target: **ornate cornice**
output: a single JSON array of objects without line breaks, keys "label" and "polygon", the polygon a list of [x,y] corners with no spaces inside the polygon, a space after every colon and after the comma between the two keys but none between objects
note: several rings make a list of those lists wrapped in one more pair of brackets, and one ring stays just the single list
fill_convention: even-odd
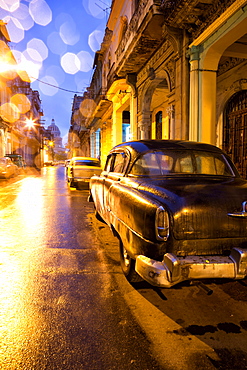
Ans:
[{"label": "ornate cornice", "polygon": [[246,59],[242,58],[241,59],[239,58],[229,57],[224,60],[224,61],[219,64],[217,74],[219,76],[223,74],[229,70],[230,70],[236,66],[246,61]]},{"label": "ornate cornice", "polygon": [[205,30],[228,9],[231,5],[235,3],[238,8],[241,4],[239,3],[246,3],[246,0],[210,0],[204,3],[199,0],[174,0],[172,1],[162,0],[160,8],[165,14],[165,23],[171,26],[187,30],[191,35],[192,39],[196,38]]}]

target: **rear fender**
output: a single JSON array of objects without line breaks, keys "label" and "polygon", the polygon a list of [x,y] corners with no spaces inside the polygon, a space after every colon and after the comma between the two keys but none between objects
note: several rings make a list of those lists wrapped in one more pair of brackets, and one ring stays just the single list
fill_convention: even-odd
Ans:
[{"label": "rear fender", "polygon": [[107,199],[107,207],[110,214],[110,222],[119,235],[125,247],[132,258],[140,254],[156,256],[157,258],[165,252],[165,242],[158,242],[156,238],[155,227],[155,218],[157,209],[161,204],[144,196],[135,189],[127,187],[119,183],[118,183],[111,186]]}]

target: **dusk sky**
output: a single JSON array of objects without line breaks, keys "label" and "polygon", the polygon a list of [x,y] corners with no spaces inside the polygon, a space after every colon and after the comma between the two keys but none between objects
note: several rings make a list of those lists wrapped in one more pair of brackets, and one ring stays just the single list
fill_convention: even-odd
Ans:
[{"label": "dusk sky", "polygon": [[43,122],[46,128],[50,124],[53,118],[61,133],[65,145],[70,124],[71,110],[74,94],[81,95],[89,84],[93,73],[93,62],[95,53],[100,47],[104,34],[107,19],[110,9],[111,0],[17,0],[0,0],[0,18],[7,24],[7,28],[11,41],[10,46],[17,62],[26,65],[28,74],[32,81],[31,88],[39,91],[44,113]]}]

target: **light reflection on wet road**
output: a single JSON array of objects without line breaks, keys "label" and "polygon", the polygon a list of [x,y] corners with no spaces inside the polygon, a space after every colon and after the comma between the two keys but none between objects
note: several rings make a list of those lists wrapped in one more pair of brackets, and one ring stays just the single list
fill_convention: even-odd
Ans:
[{"label": "light reflection on wet road", "polygon": [[[28,176],[0,188],[0,217],[1,221],[0,234],[0,358],[0,370],[41,370],[120,369],[159,369],[149,354],[148,343],[143,351],[141,347],[145,341],[139,328],[133,320],[120,294],[117,286],[110,280],[109,268],[113,274],[121,274],[119,265],[113,266],[106,261],[103,250],[91,226],[94,211],[92,204],[86,202],[88,191],[70,190],[67,185],[63,167],[49,167],[43,169],[39,176]],[[132,346],[136,339],[139,344]]]},{"label": "light reflection on wet road", "polygon": [[41,174],[21,177],[7,182],[0,181],[0,370],[190,370],[224,370],[247,370],[247,364],[247,286],[246,281],[210,282],[209,287],[215,292],[209,297],[195,285],[182,284],[170,289],[158,289],[143,283],[138,286],[131,286],[121,272],[117,239],[113,237],[107,225],[96,220],[92,203],[87,202],[88,191],[69,189],[65,177],[64,167],[49,167],[43,169]]},{"label": "light reflection on wet road", "polygon": [[[22,250],[25,243],[28,244],[28,250],[31,242],[35,248],[41,246],[62,247],[67,247],[68,241],[67,234],[71,232],[69,241],[70,247],[75,248],[81,247],[74,234],[76,220],[78,216],[76,212],[80,206],[81,200],[78,194],[71,195],[62,173],[63,167],[59,168],[44,168],[42,176],[38,177],[28,177],[15,184],[10,185],[10,188],[0,190],[0,195],[7,196],[11,193],[12,202],[8,202],[4,208],[1,203],[1,209],[0,213],[2,222],[0,234],[1,241],[4,245],[21,246]],[[86,191],[83,195],[86,197]]]}]

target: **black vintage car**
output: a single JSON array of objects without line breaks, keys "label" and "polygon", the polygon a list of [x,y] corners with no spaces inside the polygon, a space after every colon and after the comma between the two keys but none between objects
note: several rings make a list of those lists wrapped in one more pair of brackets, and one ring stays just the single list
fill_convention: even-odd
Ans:
[{"label": "black vintage car", "polygon": [[142,278],[154,286],[169,287],[186,280],[216,278],[243,279],[247,273],[247,181],[242,179],[228,156],[220,148],[207,144],[186,141],[168,140],[143,140],[123,143],[113,148],[109,154],[103,171],[100,176],[92,176],[90,183],[90,200],[94,202],[97,218],[107,223],[120,241],[120,261],[124,274],[130,282],[135,282]]}]

